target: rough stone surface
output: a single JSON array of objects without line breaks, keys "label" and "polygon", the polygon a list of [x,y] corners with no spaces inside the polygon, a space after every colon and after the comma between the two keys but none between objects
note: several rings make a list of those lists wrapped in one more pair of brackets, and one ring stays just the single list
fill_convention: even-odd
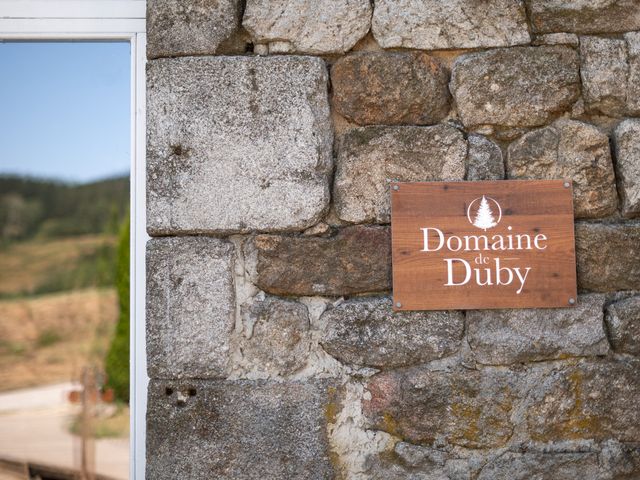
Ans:
[{"label": "rough stone surface", "polygon": [[622,443],[612,440],[603,441],[600,457],[602,467],[608,470],[615,480],[631,480],[640,477],[640,444],[636,442],[632,443]]},{"label": "rough stone surface", "polygon": [[587,112],[597,112],[611,116],[619,116],[624,115],[626,108],[626,99],[628,70],[626,41],[619,39],[592,37],[582,37],[580,41],[581,75],[583,86],[583,96]]},{"label": "rough stone surface", "polygon": [[605,296],[601,294],[590,294],[580,296],[574,308],[467,311],[467,336],[469,344],[477,361],[484,364],[507,364],[563,358],[570,356],[582,356],[605,355],[610,350],[603,324],[603,312]]},{"label": "rough stone surface", "polygon": [[328,386],[316,382],[294,383],[272,383],[256,381],[192,381],[187,383],[168,381],[152,381],[149,386],[147,441],[147,478],[158,479],[212,478],[234,480],[271,479],[326,480],[334,478],[326,436],[326,408],[329,403]]},{"label": "rough stone surface", "polygon": [[527,410],[527,423],[532,440],[543,442],[567,440],[588,439],[601,440],[614,439],[624,442],[636,442],[640,436],[640,391],[639,360],[597,360],[582,361],[575,365],[567,365],[554,370],[541,382],[533,392],[534,400]]},{"label": "rough stone surface", "polygon": [[187,377],[208,378],[225,376],[229,357],[229,344],[234,322],[235,295],[233,286],[234,246],[230,242],[212,238],[164,238],[151,240],[147,247],[147,286],[146,313],[148,373],[151,378],[174,378]]},{"label": "rough stone surface", "polygon": [[624,216],[631,217],[640,216],[640,120],[634,119],[629,119],[624,121],[616,127],[613,137],[615,146],[618,189],[620,193],[622,204],[621,209]]},{"label": "rough stone surface", "polygon": [[548,34],[538,35],[533,42],[534,45],[564,45],[562,44],[571,45],[577,47],[579,44],[579,39],[578,35],[570,33],[552,33]]},{"label": "rough stone surface", "polygon": [[456,60],[453,67],[450,87],[457,104],[461,119],[465,126],[472,127],[485,124],[509,127],[530,127],[544,124],[561,112],[568,109],[578,98],[580,93],[579,62],[577,53],[571,48],[566,46],[543,46],[539,47],[517,47],[506,49],[500,49],[463,55]]},{"label": "rough stone surface", "polygon": [[479,2],[472,0],[450,0],[446,2],[435,0],[376,0],[372,26],[373,36],[383,48],[403,47],[427,50],[508,46],[528,43],[530,39],[526,22],[525,8],[521,1],[513,0],[491,0]]},{"label": "rough stone surface", "polygon": [[251,329],[249,338],[243,339],[241,344],[242,354],[245,359],[262,370],[283,375],[292,374],[304,366],[310,349],[309,318],[307,307],[295,301],[280,299],[276,297],[267,297],[263,300],[257,299],[242,307],[241,314],[244,324],[249,325]]},{"label": "rough stone surface", "polygon": [[371,367],[390,368],[430,361],[453,353],[460,344],[464,329],[464,315],[460,312],[435,311],[431,312],[392,312],[392,299],[388,297],[366,297],[346,301],[324,313],[322,319],[327,325],[320,342],[326,352],[344,363]]},{"label": "rough stone surface", "polygon": [[243,23],[255,43],[261,44],[270,43],[270,51],[275,46],[280,53],[291,52],[314,54],[344,53],[351,49],[369,30],[371,23],[372,7],[369,0],[324,0],[320,2],[285,0],[247,0]]},{"label": "rough stone surface", "polygon": [[558,32],[593,33],[622,32],[640,29],[640,4],[635,0],[575,0],[571,1],[561,0],[526,0],[529,8],[530,16],[534,29],[539,32]]},{"label": "rough stone surface", "polygon": [[442,125],[430,127],[366,127],[350,130],[338,142],[337,149],[336,170],[333,193],[335,210],[340,219],[354,223],[374,222],[379,223],[390,223],[390,181],[414,182],[418,181],[463,180],[465,173],[465,161],[467,153],[467,145],[461,133],[453,127]]},{"label": "rough stone surface", "polygon": [[579,222],[575,226],[578,285],[580,289],[603,292],[621,290],[640,290],[640,223],[629,223],[617,225],[613,224],[595,224]]},{"label": "rough stone surface", "polygon": [[507,452],[488,463],[481,471],[478,480],[573,480],[578,479],[601,480],[611,480],[610,472],[600,467],[597,453],[588,452],[564,453],[521,453]]},{"label": "rough stone surface", "polygon": [[466,179],[471,181],[488,180],[497,180],[504,179],[505,172],[503,156],[500,147],[482,135],[476,134],[470,134],[468,137],[468,147],[467,170]]},{"label": "rough stone surface", "polygon": [[576,218],[596,218],[610,215],[616,211],[618,201],[615,185],[615,178],[608,137],[594,126],[581,122],[561,118],[548,127],[530,132],[511,144],[508,149],[507,167],[508,177],[520,179],[556,179],[561,178],[573,180],[574,192],[574,210]]},{"label": "rough stone surface", "polygon": [[640,116],[640,32],[629,32],[624,35],[627,45],[627,50],[628,72],[626,98],[627,114],[636,116]]},{"label": "rough stone surface", "polygon": [[147,5],[147,57],[152,58],[178,56],[244,53],[246,43],[240,31],[240,26],[242,11],[242,1],[238,0],[148,0]]},{"label": "rough stone surface", "polygon": [[468,460],[464,459],[451,458],[448,452],[434,448],[413,445],[405,442],[397,442],[393,451],[386,451],[376,455],[370,455],[365,464],[367,480],[471,480],[471,471]]},{"label": "rough stone surface", "polygon": [[329,203],[329,176],[332,166],[332,133],[327,95],[327,76],[324,62],[317,58],[288,56],[284,57],[204,57],[154,60],[148,66],[148,152],[148,229],[151,234],[202,233],[228,233],[254,231],[302,230],[318,222]]},{"label": "rough stone surface", "polygon": [[609,336],[613,349],[617,352],[625,353],[635,355],[640,355],[640,296],[634,296],[617,302],[615,302],[607,307],[605,319]]},{"label": "rough stone surface", "polygon": [[498,447],[504,444],[513,433],[513,426],[510,419],[514,402],[517,398],[517,375],[509,370],[477,370],[431,371],[423,367],[413,367],[406,369],[389,371],[377,374],[368,381],[367,388],[371,396],[370,400],[363,400],[363,411],[372,428],[383,430],[411,443],[430,445],[437,439],[456,445],[472,448]]},{"label": "rough stone surface", "polygon": [[259,288],[270,293],[281,295],[331,295],[338,296],[359,293],[388,291],[391,287],[391,241],[389,229],[384,227],[353,226],[344,228],[331,237],[296,237],[269,235],[256,236],[247,247],[247,256],[255,259],[254,281]]},{"label": "rough stone surface", "polygon": [[436,123],[446,116],[450,107],[450,96],[448,88],[449,73],[439,60],[422,52],[358,52],[339,59],[331,68],[331,79],[333,90],[332,100],[336,111],[348,119],[361,125],[374,124],[408,124],[423,125]]}]

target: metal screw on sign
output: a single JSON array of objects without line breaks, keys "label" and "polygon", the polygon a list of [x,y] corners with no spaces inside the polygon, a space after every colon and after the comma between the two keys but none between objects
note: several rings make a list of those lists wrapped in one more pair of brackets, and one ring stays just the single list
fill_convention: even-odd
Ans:
[{"label": "metal screw on sign", "polygon": [[397,190],[395,191],[399,190],[399,186],[397,185],[393,185],[393,190]]},{"label": "metal screw on sign", "polygon": [[574,298],[569,298],[568,302],[570,305],[574,305],[576,302]]},{"label": "metal screw on sign", "polygon": [[399,302],[397,302],[396,305],[397,308],[401,308],[402,306],[403,305]]},{"label": "metal screw on sign", "polygon": [[569,188],[570,187],[570,183],[568,182],[564,182],[563,186],[566,188]]}]

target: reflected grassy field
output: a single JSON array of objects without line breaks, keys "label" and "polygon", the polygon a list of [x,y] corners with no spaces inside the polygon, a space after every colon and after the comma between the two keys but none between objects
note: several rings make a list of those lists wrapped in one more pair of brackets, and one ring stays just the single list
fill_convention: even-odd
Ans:
[{"label": "reflected grassy field", "polygon": [[60,239],[40,240],[36,239],[0,246],[0,299],[4,299],[58,292],[93,286],[113,286],[114,269],[112,264],[117,240],[116,235],[84,235]]},{"label": "reflected grassy field", "polygon": [[0,391],[71,380],[77,378],[82,367],[89,363],[103,363],[117,318],[117,298],[114,288],[92,288],[83,290],[0,301]]}]

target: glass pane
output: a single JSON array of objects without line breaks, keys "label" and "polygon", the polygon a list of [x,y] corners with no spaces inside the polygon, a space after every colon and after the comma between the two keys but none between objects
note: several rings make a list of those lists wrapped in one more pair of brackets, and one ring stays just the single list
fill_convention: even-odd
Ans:
[{"label": "glass pane", "polygon": [[119,42],[17,42],[0,44],[0,244],[0,478],[24,478],[24,468],[29,468],[33,478],[43,466],[60,472],[97,473],[117,479],[128,479],[128,389],[129,335],[128,300],[129,247],[128,236],[130,141],[130,44]]}]

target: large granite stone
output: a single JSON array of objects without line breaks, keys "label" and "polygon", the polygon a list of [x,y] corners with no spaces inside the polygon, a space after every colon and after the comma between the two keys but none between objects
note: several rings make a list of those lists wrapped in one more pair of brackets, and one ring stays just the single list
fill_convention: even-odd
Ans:
[{"label": "large granite stone", "polygon": [[543,125],[563,111],[569,109],[578,98],[580,93],[579,62],[577,53],[571,48],[566,46],[543,46],[539,47],[518,47],[494,50],[463,55],[456,60],[453,67],[450,87],[457,104],[461,120],[467,128],[485,124],[507,127],[529,127]]},{"label": "large granite stone", "polygon": [[579,479],[600,480],[611,480],[610,471],[600,466],[597,452],[545,453],[524,453],[506,452],[490,461],[481,470],[478,480],[575,480]]},{"label": "large granite stone", "polygon": [[636,223],[614,224],[599,224],[579,222],[575,226],[578,287],[585,290],[605,292],[621,290],[640,290],[640,224]]},{"label": "large granite stone", "polygon": [[600,113],[611,116],[623,116],[626,110],[628,69],[627,56],[627,46],[625,40],[619,39],[592,37],[581,37],[580,41],[581,75],[583,87],[583,95],[585,106],[588,112],[595,113]]},{"label": "large granite stone", "polygon": [[489,0],[480,2],[472,0],[450,0],[446,2],[435,0],[376,0],[372,26],[373,36],[383,48],[394,48],[399,47],[429,50],[446,49],[508,46],[528,43],[531,39],[528,32],[524,4],[516,0]]},{"label": "large granite stone", "polygon": [[242,307],[241,312],[242,322],[250,328],[248,338],[241,339],[241,347],[243,358],[257,369],[268,374],[286,375],[294,373],[305,365],[310,348],[310,325],[307,307],[294,301],[267,296],[263,299],[255,299]]},{"label": "large granite stone", "polygon": [[574,191],[574,209],[576,218],[596,218],[611,215],[616,211],[618,201],[608,136],[593,126],[582,122],[560,118],[550,126],[525,134],[508,147],[507,172],[509,178],[522,179],[567,179],[573,181]]},{"label": "large granite stone", "polygon": [[565,32],[588,33],[605,33],[622,32],[640,29],[640,4],[635,0],[527,0],[532,25],[537,32]]},{"label": "large granite stone", "polygon": [[243,2],[239,0],[147,0],[147,56],[151,58],[196,55],[206,55],[244,53],[246,43],[240,30]]},{"label": "large granite stone", "polygon": [[341,137],[337,146],[336,170],[333,191],[335,211],[342,220],[355,223],[390,223],[390,181],[411,182],[420,181],[463,180],[465,175],[465,161],[467,153],[467,145],[461,133],[453,127],[442,125],[430,127],[364,127],[351,130]]},{"label": "large granite stone", "polygon": [[587,294],[579,297],[574,308],[467,311],[467,336],[469,344],[477,361],[483,364],[511,364],[579,356],[605,355],[610,349],[603,326],[603,312],[605,296],[601,294]]},{"label": "large granite stone", "polygon": [[421,52],[359,52],[341,58],[331,67],[331,80],[333,92],[332,102],[337,112],[352,121],[361,125],[374,124],[410,124],[421,125],[437,123],[447,115],[451,101],[448,88],[449,72],[438,59]]},{"label": "large granite stone", "polygon": [[392,312],[392,299],[388,297],[365,297],[346,301],[326,311],[320,320],[327,325],[320,342],[326,352],[344,363],[361,366],[391,368],[426,362],[451,354],[457,349],[460,344],[464,329],[464,315],[460,312],[435,311],[429,312]]},{"label": "large granite stone", "polygon": [[192,381],[188,382],[152,381],[149,386],[149,396],[147,416],[147,478],[156,480],[181,479],[262,480],[267,479],[326,480],[335,479],[326,434],[326,410],[330,404],[328,385],[310,381],[302,383],[274,383],[255,381]]},{"label": "large granite stone", "polygon": [[318,55],[347,52],[368,32],[371,24],[372,7],[369,0],[324,0],[319,2],[286,0],[247,0],[246,7],[242,23],[249,33],[254,43],[261,44],[268,44],[271,51],[282,52],[293,52]]},{"label": "large granite stone", "polygon": [[587,113],[600,114],[615,117],[640,115],[640,32],[628,32],[621,38],[607,38],[590,36],[580,37],[581,69],[581,75],[583,86],[583,97]]},{"label": "large granite stone", "polygon": [[623,214],[628,217],[635,217],[640,215],[640,120],[636,119],[627,119],[618,125],[614,131],[613,137],[616,156],[617,181],[622,203],[621,209]]},{"label": "large granite stone", "polygon": [[255,231],[302,230],[318,222],[329,204],[329,176],[332,166],[332,134],[327,93],[327,75],[324,62],[319,58],[287,56],[283,57],[204,57],[154,60],[148,66],[148,146],[147,150],[148,170],[148,230],[153,235],[184,233],[229,233]]},{"label": "large granite stone", "polygon": [[605,319],[610,340],[613,348],[616,352],[625,353],[633,355],[640,355],[640,296],[635,296],[615,302],[607,307]]},{"label": "large granite stone", "polygon": [[254,283],[261,289],[272,294],[305,296],[320,295],[342,296],[358,293],[387,291],[391,289],[391,241],[389,229],[384,227],[353,226],[344,228],[331,237],[298,237],[267,235],[256,236],[246,247],[246,255],[255,261]]},{"label": "large granite stone", "polygon": [[393,370],[373,375],[366,386],[371,397],[362,401],[364,414],[370,427],[385,431],[411,443],[430,445],[437,439],[469,448],[486,448],[503,446],[514,432],[511,418],[514,402],[518,396],[518,375],[510,370],[430,370],[424,367],[412,367],[405,369]]},{"label": "large granite stone", "polygon": [[468,135],[468,151],[466,179],[470,181],[491,180],[500,180],[505,178],[505,170],[503,156],[502,152],[499,146],[487,138],[478,134],[473,133]]},{"label": "large granite stone", "polygon": [[234,258],[234,247],[232,243],[214,238],[162,238],[151,240],[147,245],[146,337],[147,345],[148,373],[151,378],[203,378],[222,377],[226,375],[229,358],[230,338],[234,326],[235,308],[235,298],[233,282]]},{"label": "large granite stone", "polygon": [[615,439],[624,442],[636,442],[640,436],[640,360],[617,360],[587,360],[563,366],[553,370],[542,380],[532,392],[533,400],[527,409],[526,420],[531,439],[541,442],[586,439],[600,440]]}]

